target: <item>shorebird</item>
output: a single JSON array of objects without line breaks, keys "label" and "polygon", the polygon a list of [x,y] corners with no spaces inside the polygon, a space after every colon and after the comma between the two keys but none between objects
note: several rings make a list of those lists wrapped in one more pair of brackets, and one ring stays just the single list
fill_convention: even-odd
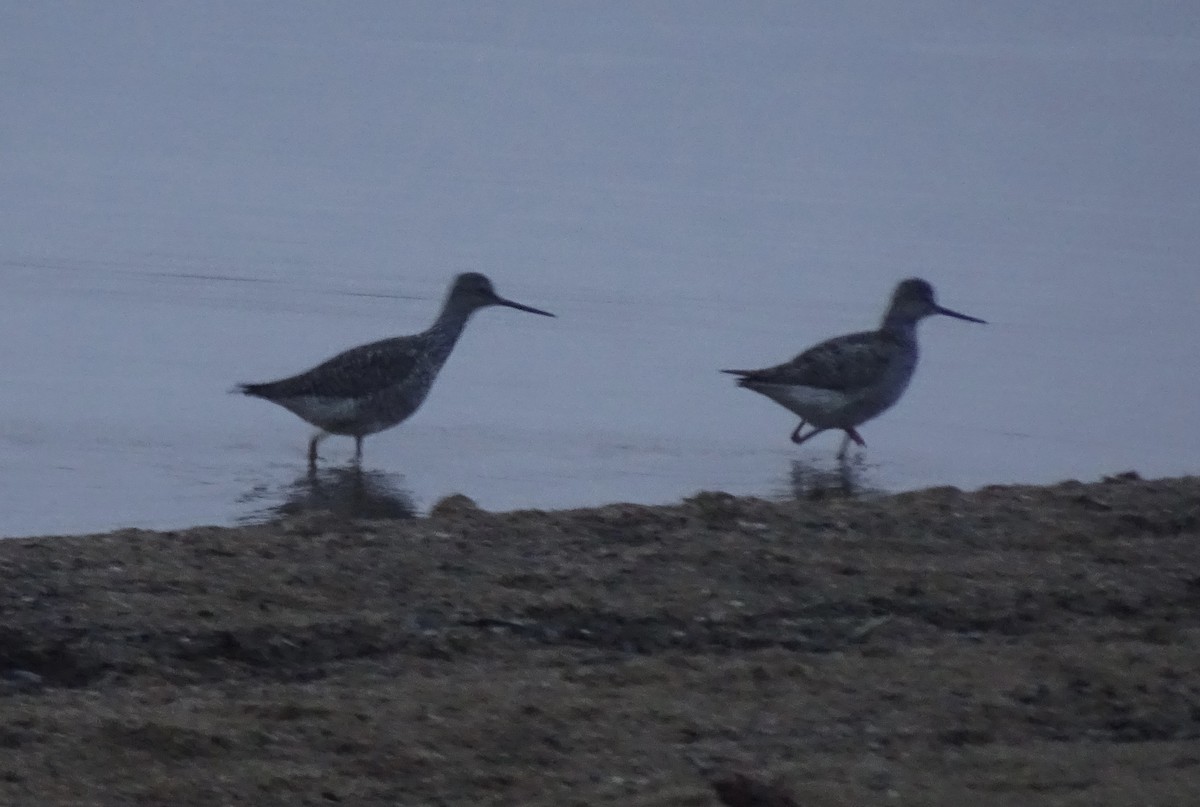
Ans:
[{"label": "shorebird", "polygon": [[452,283],[439,316],[429,328],[419,334],[390,338],[351,348],[302,373],[276,381],[254,384],[238,384],[234,391],[270,401],[284,407],[319,429],[309,442],[308,459],[310,468],[316,467],[318,443],[330,434],[355,437],[355,461],[361,463],[363,438],[368,435],[396,426],[412,415],[424,401],[436,377],[449,356],[472,313],[487,306],[503,306],[545,316],[555,315],[498,296],[486,275],[472,272],[458,275]]},{"label": "shorebird", "polygon": [[[791,440],[798,445],[828,429],[840,429],[846,433],[837,456],[844,460],[850,440],[861,446],[866,444],[855,428],[884,412],[899,400],[911,380],[918,361],[917,324],[923,318],[938,314],[983,324],[983,320],[953,311],[937,304],[932,286],[926,280],[911,278],[897,284],[879,330],[848,334],[819,343],[782,364],[757,370],[722,370],[738,377],[738,385],[766,396],[799,416],[802,420],[791,434]],[[814,429],[801,437],[805,424],[811,424]]]}]

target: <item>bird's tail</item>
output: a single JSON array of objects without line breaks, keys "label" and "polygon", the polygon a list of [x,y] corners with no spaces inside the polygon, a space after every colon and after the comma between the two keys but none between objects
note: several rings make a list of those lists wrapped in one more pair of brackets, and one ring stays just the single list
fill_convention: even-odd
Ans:
[{"label": "bird's tail", "polygon": [[239,383],[228,390],[228,394],[242,394],[254,396],[258,396],[261,391],[261,385],[248,383]]},{"label": "bird's tail", "polygon": [[736,382],[739,387],[757,389],[755,383],[758,379],[759,370],[746,370],[726,369],[719,372],[737,376]]}]

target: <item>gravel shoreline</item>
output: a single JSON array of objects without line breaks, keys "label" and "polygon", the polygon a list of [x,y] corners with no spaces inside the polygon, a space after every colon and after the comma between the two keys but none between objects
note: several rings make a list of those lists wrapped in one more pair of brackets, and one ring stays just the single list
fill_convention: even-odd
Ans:
[{"label": "gravel shoreline", "polygon": [[428,519],[367,522],[317,512],[258,526],[0,540],[0,750],[0,805],[397,805],[716,805],[713,782],[741,774],[788,792],[802,805],[1180,805],[1200,802],[1200,477],[1146,481],[1127,473],[1098,483],[930,490],[870,498],[775,502],[705,492],[674,506],[613,505],[572,511],[487,513],[460,498],[442,502]]}]

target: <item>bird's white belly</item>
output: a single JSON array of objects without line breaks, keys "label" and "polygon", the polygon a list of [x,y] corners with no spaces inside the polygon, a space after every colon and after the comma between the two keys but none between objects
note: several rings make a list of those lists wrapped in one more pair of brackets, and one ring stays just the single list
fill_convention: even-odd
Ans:
[{"label": "bird's white belly", "polygon": [[875,384],[847,392],[797,385],[761,385],[755,389],[796,414],[817,428],[852,428],[872,419],[889,408],[901,397],[911,377],[911,371],[906,372],[902,366],[899,372],[888,372]]},{"label": "bird's white belly", "polygon": [[428,390],[428,384],[419,384],[414,386],[404,385],[389,387],[363,398],[309,395],[278,401],[284,406],[307,421],[331,433],[350,435],[367,435],[393,427],[408,418],[422,403]]},{"label": "bird's white belly", "polygon": [[847,396],[840,392],[818,388],[795,385],[763,385],[755,389],[796,414],[806,421],[820,428],[829,428],[841,425],[838,421],[840,413],[846,408],[848,401]]},{"label": "bird's white belly", "polygon": [[334,433],[342,431],[341,424],[359,423],[362,419],[364,399],[337,397],[313,396],[309,395],[283,401],[283,405],[309,422]]}]

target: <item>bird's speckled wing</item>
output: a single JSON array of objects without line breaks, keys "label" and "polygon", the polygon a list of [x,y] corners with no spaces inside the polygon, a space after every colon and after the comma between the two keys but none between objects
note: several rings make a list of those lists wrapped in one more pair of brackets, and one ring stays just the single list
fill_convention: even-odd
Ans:
[{"label": "bird's speckled wing", "polygon": [[873,331],[850,334],[825,341],[816,345],[783,364],[757,370],[739,371],[735,370],[725,371],[740,376],[739,384],[752,388],[758,385],[802,386],[839,392],[850,392],[867,387],[878,380],[901,345],[880,332]]},{"label": "bird's speckled wing", "polygon": [[421,352],[419,343],[411,337],[396,337],[352,348],[301,374],[267,383],[241,385],[241,390],[247,394],[274,400],[306,396],[333,398],[349,398],[364,397],[399,382],[412,373]]}]

